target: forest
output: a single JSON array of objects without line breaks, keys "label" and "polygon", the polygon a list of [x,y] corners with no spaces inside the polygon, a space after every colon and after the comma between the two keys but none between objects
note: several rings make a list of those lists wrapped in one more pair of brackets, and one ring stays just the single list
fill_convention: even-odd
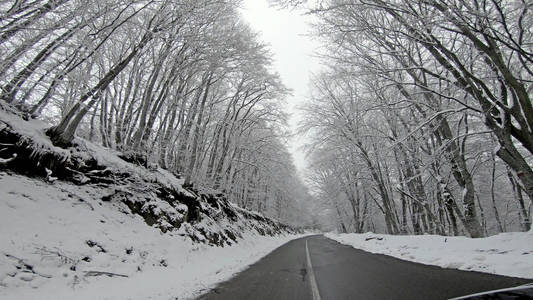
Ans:
[{"label": "forest", "polygon": [[[312,79],[311,94],[301,129],[310,139],[310,181],[317,194],[325,199],[334,212],[338,229],[342,232],[382,231],[391,234],[418,234],[463,235],[481,237],[507,231],[528,231],[531,227],[533,188],[532,156],[533,152],[533,3],[529,1],[471,0],[330,0],[317,2],[307,12],[315,18],[314,33],[325,45],[320,54],[325,68]],[[300,1],[277,1],[283,5],[302,5]]]},{"label": "forest", "polygon": [[67,148],[76,144],[76,136],[119,152],[127,159],[149,168],[157,166],[170,170],[184,179],[185,185],[208,191],[222,191],[233,202],[244,208],[256,210],[286,221],[295,221],[291,212],[297,211],[306,188],[298,177],[287,147],[286,115],[283,110],[284,101],[290,90],[286,88],[273,68],[270,50],[242,18],[238,10],[240,1],[189,0],[17,0],[0,2],[0,103],[18,108],[28,118],[40,118],[52,124],[46,133],[56,146]]},{"label": "forest", "polygon": [[0,299],[468,299],[531,296],[533,292],[533,0],[0,0]]},{"label": "forest", "polygon": [[271,49],[240,15],[240,0],[18,0],[0,2],[0,106],[16,107],[27,119],[42,119],[51,124],[46,133],[57,147],[69,148],[80,137],[118,152],[126,159],[149,168],[159,166],[181,176],[186,186],[225,193],[232,203],[298,225],[311,219],[317,227],[325,215],[333,217],[332,223],[340,232],[385,232],[391,234],[430,234],[482,237],[508,231],[530,231],[533,194],[533,3],[527,0],[324,0],[320,1],[272,0],[270,4],[302,10],[314,20],[312,34],[324,46],[317,50],[323,69],[312,77],[297,136],[306,138],[307,169],[301,177],[288,150],[289,131],[285,101],[291,92],[274,69]]}]

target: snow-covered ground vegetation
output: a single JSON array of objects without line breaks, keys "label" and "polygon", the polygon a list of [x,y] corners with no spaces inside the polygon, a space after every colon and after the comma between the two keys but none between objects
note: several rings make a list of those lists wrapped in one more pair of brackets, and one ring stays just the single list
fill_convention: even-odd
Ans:
[{"label": "snow-covered ground vegetation", "polygon": [[157,166],[147,168],[130,162],[124,154],[115,152],[79,138],[74,141],[75,146],[65,149],[54,146],[45,134],[46,123],[36,120],[25,121],[15,114],[0,110],[0,137],[2,141],[2,158],[0,169],[0,234],[2,241],[0,248],[0,298],[5,299],[163,299],[191,297],[230,276],[290,239],[299,236],[293,229],[261,214],[240,208],[228,201],[222,193],[183,187],[183,178]]},{"label": "snow-covered ground vegetation", "polygon": [[476,271],[495,274],[533,279],[533,231],[525,232],[503,233],[485,238],[472,239],[465,237],[450,237],[434,235],[406,236],[389,235],[369,233],[359,234],[346,234],[328,233],[326,236],[339,242],[369,252],[389,255],[401,259],[424,264],[470,271]]}]

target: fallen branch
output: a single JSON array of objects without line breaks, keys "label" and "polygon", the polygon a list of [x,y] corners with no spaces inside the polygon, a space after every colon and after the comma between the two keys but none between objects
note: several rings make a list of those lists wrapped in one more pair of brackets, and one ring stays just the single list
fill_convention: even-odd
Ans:
[{"label": "fallen branch", "polygon": [[46,259],[57,258],[64,264],[71,264],[76,265],[79,261],[68,256],[63,253],[58,249],[52,250],[47,248],[43,246],[44,247],[36,247],[36,251],[35,254],[38,254],[42,256],[42,259]]},{"label": "fallen branch", "polygon": [[65,167],[65,169],[74,173],[73,178],[77,183],[81,184],[85,184],[89,182],[90,182],[90,178],[89,178],[83,173],[74,169],[67,167]]},{"label": "fallen branch", "polygon": [[79,203],[75,203],[71,204],[74,206],[75,205],[86,205],[93,211],[95,210],[93,205],[89,203],[82,199],[79,199],[80,202]]},{"label": "fallen branch", "polygon": [[85,271],[85,277],[94,276],[102,276],[102,275],[110,277],[115,277],[113,276],[122,277],[128,277],[128,275],[114,273],[102,271]]},{"label": "fallen branch", "polygon": [[52,278],[52,276],[50,275],[43,274],[36,271],[35,271],[33,266],[25,262],[24,260],[9,254],[5,254],[6,257],[17,261],[18,265],[17,268],[23,270],[20,272],[27,272],[46,278]]},{"label": "fallen branch", "polygon": [[0,165],[4,165],[14,160],[17,156],[17,155],[18,154],[14,153],[11,158],[5,159],[0,158]]}]

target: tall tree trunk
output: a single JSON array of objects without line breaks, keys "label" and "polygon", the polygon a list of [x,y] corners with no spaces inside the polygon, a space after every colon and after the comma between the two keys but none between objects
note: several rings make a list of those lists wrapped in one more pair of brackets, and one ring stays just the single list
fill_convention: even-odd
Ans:
[{"label": "tall tree trunk", "polygon": [[519,204],[520,214],[521,218],[521,226],[524,232],[525,231],[529,231],[531,228],[531,218],[530,214],[527,209],[522,195],[522,189],[521,187],[510,170],[508,168],[507,175],[511,184],[512,188],[515,198]]},{"label": "tall tree trunk", "polygon": [[497,228],[498,232],[504,232],[504,230],[502,224],[497,207],[495,197],[495,190],[494,192],[495,185],[495,181],[496,161],[494,156],[492,153],[491,158],[491,174],[490,191],[493,209],[495,218],[497,222]]},{"label": "tall tree trunk", "polygon": [[50,0],[45,4],[38,8],[36,8],[32,14],[30,14],[26,20],[21,20],[21,22],[17,24],[18,20],[16,18],[15,23],[9,24],[12,25],[6,28],[2,28],[2,33],[0,36],[0,45],[2,44],[21,30],[31,27],[33,24],[45,15],[60,6],[68,2],[70,0]]},{"label": "tall tree trunk", "polygon": [[15,75],[13,79],[2,88],[2,93],[0,96],[0,98],[9,103],[11,103],[15,98],[20,88],[26,81],[37,69],[49,56],[67,40],[74,35],[75,32],[83,27],[82,24],[79,24],[71,28],[55,39],[40,51],[28,65],[16,75]]},{"label": "tall tree trunk", "polygon": [[[132,50],[129,55],[109,70],[103,78],[89,91],[83,95],[65,117],[61,120],[60,124],[47,130],[47,134],[55,145],[66,147],[70,146],[77,128],[86,113],[100,98],[101,94],[114,79],[129,63],[137,54],[153,37],[153,32],[149,31],[144,34],[139,43]],[[90,102],[82,107],[82,103],[92,97]]]},{"label": "tall tree trunk", "polygon": [[204,92],[200,106],[199,112],[197,117],[196,122],[191,149],[191,157],[187,168],[185,182],[186,185],[191,185],[194,173],[194,167],[196,162],[197,156],[198,141],[200,136],[200,132],[203,115],[206,103],[208,98],[210,86],[211,85],[212,73],[206,82]]}]

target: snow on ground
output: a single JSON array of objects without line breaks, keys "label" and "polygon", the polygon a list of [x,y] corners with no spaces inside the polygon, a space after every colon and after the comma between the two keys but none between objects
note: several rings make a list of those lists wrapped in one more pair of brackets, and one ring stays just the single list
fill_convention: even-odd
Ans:
[{"label": "snow on ground", "polygon": [[132,214],[126,206],[120,203],[101,201],[102,196],[109,193],[108,189],[90,185],[78,186],[61,182],[49,183],[0,171],[0,299],[184,299],[191,298],[240,271],[287,241],[298,237],[297,235],[265,236],[243,232],[243,239],[231,246],[215,247],[194,243],[178,231],[163,233],[157,228],[147,226],[141,216]]},{"label": "snow on ground", "polygon": [[504,233],[486,238],[473,239],[465,237],[449,237],[434,235],[408,236],[395,236],[370,233],[360,234],[342,234],[328,233],[326,236],[343,244],[349,245],[355,248],[374,253],[389,255],[401,259],[431,265],[463,270],[484,272],[516,277],[529,278],[533,279],[533,231],[525,232]]}]

